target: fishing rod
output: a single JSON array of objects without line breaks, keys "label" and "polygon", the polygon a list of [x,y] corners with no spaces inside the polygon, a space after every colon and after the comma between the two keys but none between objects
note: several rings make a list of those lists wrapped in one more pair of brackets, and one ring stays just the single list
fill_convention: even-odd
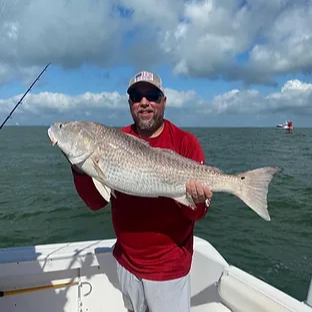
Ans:
[{"label": "fishing rod", "polygon": [[34,85],[39,79],[44,72],[48,67],[51,64],[49,63],[48,63],[38,76],[31,85],[28,89],[24,94],[17,104],[15,106],[8,116],[6,118],[0,127],[0,131],[2,128],[10,117],[11,117],[16,108],[21,104],[24,98]]}]

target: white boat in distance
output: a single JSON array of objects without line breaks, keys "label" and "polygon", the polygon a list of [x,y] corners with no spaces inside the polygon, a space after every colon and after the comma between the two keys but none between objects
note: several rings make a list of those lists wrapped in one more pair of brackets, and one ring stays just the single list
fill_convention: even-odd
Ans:
[{"label": "white boat in distance", "polygon": [[[125,311],[116,275],[115,261],[111,254],[115,239],[32,246],[28,247],[16,247],[0,249],[0,312],[74,312],[120,312]],[[191,286],[192,290],[191,303],[191,312],[311,312],[312,290],[306,304],[297,300],[257,278],[228,263],[209,242],[194,236],[194,256],[191,271]]]},{"label": "white boat in distance", "polygon": [[289,130],[293,130],[293,125],[292,121],[288,120],[285,121],[285,122],[281,124],[277,124],[276,127],[276,128]]}]

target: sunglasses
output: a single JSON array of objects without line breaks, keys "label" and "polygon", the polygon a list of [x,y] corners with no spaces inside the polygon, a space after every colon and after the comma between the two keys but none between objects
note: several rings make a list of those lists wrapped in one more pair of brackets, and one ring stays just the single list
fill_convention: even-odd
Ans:
[{"label": "sunglasses", "polygon": [[133,92],[129,94],[131,101],[136,103],[141,101],[144,96],[148,101],[153,102],[158,102],[161,97],[162,97],[162,93],[158,91],[153,91],[155,92],[140,93],[142,92]]}]

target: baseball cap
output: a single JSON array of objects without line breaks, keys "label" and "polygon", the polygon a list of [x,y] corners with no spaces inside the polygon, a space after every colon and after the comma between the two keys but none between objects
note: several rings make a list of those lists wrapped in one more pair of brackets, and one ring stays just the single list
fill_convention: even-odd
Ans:
[{"label": "baseball cap", "polygon": [[128,94],[135,85],[140,82],[150,83],[151,84],[157,88],[163,93],[164,93],[164,88],[163,90],[162,82],[160,76],[154,73],[147,71],[141,71],[133,76],[130,81],[129,84],[127,91]]}]

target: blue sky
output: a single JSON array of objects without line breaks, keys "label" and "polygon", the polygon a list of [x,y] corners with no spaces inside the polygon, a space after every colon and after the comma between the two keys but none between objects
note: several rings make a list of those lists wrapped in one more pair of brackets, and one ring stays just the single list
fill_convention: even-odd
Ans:
[{"label": "blue sky", "polygon": [[52,63],[7,124],[12,125],[48,125],[56,121],[79,119],[95,120],[105,124],[121,126],[132,122],[127,104],[126,89],[131,76],[141,70],[152,70],[161,76],[166,92],[168,106],[164,115],[180,126],[259,126],[272,127],[288,118],[292,119],[295,127],[306,127],[311,125],[312,101],[312,2],[304,0],[290,1],[271,0],[247,1],[214,0],[190,1],[151,0],[144,2],[136,0],[108,0],[103,2],[92,0],[53,0],[0,0],[0,122],[4,119],[46,64]]}]

